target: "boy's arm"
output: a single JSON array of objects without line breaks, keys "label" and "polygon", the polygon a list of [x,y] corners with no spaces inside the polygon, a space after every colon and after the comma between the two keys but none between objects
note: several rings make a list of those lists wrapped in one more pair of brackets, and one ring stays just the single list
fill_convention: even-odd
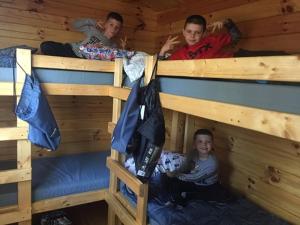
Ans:
[{"label": "boy's arm", "polygon": [[92,28],[96,28],[97,23],[96,20],[86,18],[84,19],[78,19],[73,22],[72,25],[75,30],[82,32],[86,32]]},{"label": "boy's arm", "polygon": [[194,172],[195,173],[183,174],[179,175],[178,178],[185,181],[192,182],[199,181],[205,179],[214,175],[217,173],[217,167],[213,166],[207,166],[209,167],[199,169]]},{"label": "boy's arm", "polygon": [[231,19],[228,19],[224,21],[224,26],[228,31],[229,35],[230,34],[232,41],[233,44],[236,44],[241,38],[241,33],[237,26],[235,24]]}]

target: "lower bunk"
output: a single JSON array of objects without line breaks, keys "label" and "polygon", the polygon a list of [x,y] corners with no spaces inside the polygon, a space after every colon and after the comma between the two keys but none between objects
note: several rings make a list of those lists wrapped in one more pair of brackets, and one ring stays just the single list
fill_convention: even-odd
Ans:
[{"label": "lower bunk", "polygon": [[[51,157],[35,159],[32,162],[32,213],[38,213],[57,209],[81,204],[103,200],[105,199],[105,194],[109,185],[109,171],[106,166],[106,159],[110,152],[111,151],[100,151],[102,152],[83,153],[57,157]],[[15,184],[0,185],[0,207],[4,207],[16,205],[18,201],[17,190],[17,185]],[[0,163],[0,170],[16,168],[16,161],[5,161]]]},{"label": "lower bunk", "polygon": [[[225,203],[213,201],[206,201],[194,199],[187,201],[184,206],[170,203],[167,192],[162,184],[163,175],[161,174],[153,177],[149,185],[149,191],[147,213],[147,223],[150,225],[263,225],[288,225],[289,223],[270,213],[246,199],[242,197],[237,197]],[[130,202],[132,207],[136,207],[136,195],[125,185],[121,185],[121,192]]]}]

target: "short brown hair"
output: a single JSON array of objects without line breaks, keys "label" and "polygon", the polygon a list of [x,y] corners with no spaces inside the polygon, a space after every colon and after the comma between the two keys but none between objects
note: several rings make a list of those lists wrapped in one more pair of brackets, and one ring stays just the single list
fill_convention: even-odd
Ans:
[{"label": "short brown hair", "polygon": [[202,26],[203,32],[206,30],[206,21],[204,17],[200,15],[192,15],[188,17],[187,18],[185,22],[184,27],[185,28],[187,24],[191,23],[193,24],[197,24]]},{"label": "short brown hair", "polygon": [[193,140],[195,140],[198,134],[199,135],[207,135],[211,137],[213,141],[213,138],[214,140],[213,134],[210,130],[206,129],[199,129],[194,133]]}]

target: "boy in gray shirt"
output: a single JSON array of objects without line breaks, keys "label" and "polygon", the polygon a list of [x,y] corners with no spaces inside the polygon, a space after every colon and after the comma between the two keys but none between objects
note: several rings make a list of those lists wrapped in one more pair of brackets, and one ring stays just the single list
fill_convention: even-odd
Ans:
[{"label": "boy in gray shirt", "polygon": [[172,172],[167,172],[165,179],[167,190],[170,195],[171,199],[174,203],[183,205],[186,200],[197,198],[202,200],[223,202],[229,200],[231,197],[229,193],[224,189],[223,189],[219,183],[218,174],[218,162],[216,157],[212,154],[213,146],[213,135],[208,129],[198,129],[194,135],[193,150],[188,153],[186,158],[181,166],[176,170]]},{"label": "boy in gray shirt", "polygon": [[[82,19],[76,20],[73,24],[74,29],[78,31],[83,32],[86,36],[85,40],[73,43],[62,43],[50,41],[43,42],[40,47],[42,53],[46,55],[59,56],[67,57],[84,58],[79,49],[81,45],[89,44],[93,44],[97,43],[101,48],[103,46],[116,48],[118,46],[111,40],[117,36],[122,27],[123,23],[123,19],[121,15],[115,12],[110,12],[107,16],[106,21],[102,24],[99,20],[98,22],[92,19]],[[123,47],[125,47],[125,43],[121,39]]]}]

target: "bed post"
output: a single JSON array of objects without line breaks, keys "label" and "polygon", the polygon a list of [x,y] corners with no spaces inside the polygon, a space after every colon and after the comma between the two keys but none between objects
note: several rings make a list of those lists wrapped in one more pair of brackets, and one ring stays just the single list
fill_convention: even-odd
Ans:
[{"label": "bed post", "polygon": [[194,120],[191,115],[186,115],[185,120],[184,138],[183,151],[183,153],[187,153],[187,151],[189,151],[192,145],[192,140],[194,129]]},{"label": "bed post", "polygon": [[[31,225],[31,179],[26,181],[18,182],[18,206],[20,211],[25,211],[30,214],[30,219],[25,221],[19,222],[19,225]],[[28,140],[17,140],[17,169],[28,169],[31,171],[31,144]],[[28,74],[31,74],[31,51],[23,49],[17,49],[16,56],[17,61],[23,68]],[[24,83],[25,78],[25,74],[18,64],[17,66],[17,83]],[[24,128],[28,129],[28,124],[20,119],[17,119],[17,128]],[[20,98],[21,97],[17,97],[17,104]],[[30,173],[31,178],[31,172]]]},{"label": "bed post", "polygon": [[[114,87],[121,87],[122,83],[123,73],[123,66],[122,59],[117,59],[115,60],[114,79]],[[112,121],[115,125],[116,124],[120,116],[121,110],[121,100],[117,98],[113,98],[113,102]],[[112,194],[116,194],[118,190],[118,180],[116,175],[112,172],[110,172],[110,177],[109,192]],[[108,208],[108,225],[113,225],[117,223],[118,221],[115,214],[112,209],[110,205]],[[113,149],[111,149],[111,158],[117,161],[121,161],[121,158],[119,153]]]}]

